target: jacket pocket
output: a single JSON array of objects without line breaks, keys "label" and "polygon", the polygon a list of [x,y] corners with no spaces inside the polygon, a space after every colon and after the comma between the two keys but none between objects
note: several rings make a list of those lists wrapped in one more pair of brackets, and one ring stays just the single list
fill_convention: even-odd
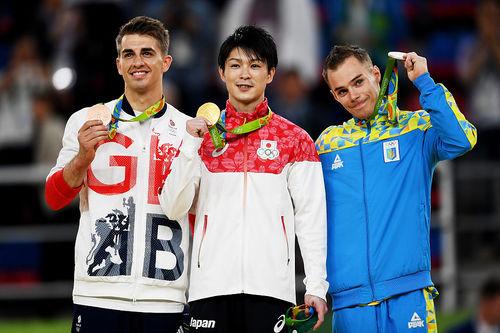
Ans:
[{"label": "jacket pocket", "polygon": [[197,265],[199,269],[200,267],[200,261],[201,251],[206,234],[207,227],[208,223],[208,215],[204,215],[204,219],[203,226],[202,235],[200,243],[198,250],[197,259]]},{"label": "jacket pocket", "polygon": [[288,267],[290,260],[290,251],[289,244],[288,240],[286,227],[285,225],[284,216],[281,216],[281,221],[283,232],[284,237],[285,241],[286,251],[286,257],[287,259],[286,264]]}]

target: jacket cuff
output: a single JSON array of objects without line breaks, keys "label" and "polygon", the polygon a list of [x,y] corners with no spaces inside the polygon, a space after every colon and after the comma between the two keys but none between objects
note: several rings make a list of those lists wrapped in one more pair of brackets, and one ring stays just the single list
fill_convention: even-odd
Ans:
[{"label": "jacket cuff", "polygon": [[305,294],[316,296],[326,301],[326,295],[328,291],[329,285],[328,281],[322,280],[316,280],[308,279],[307,276],[304,280],[304,284],[306,285],[306,289]]},{"label": "jacket cuff", "polygon": [[197,155],[198,151],[200,148],[203,141],[203,138],[198,138],[193,136],[187,132],[185,132],[183,139],[183,141],[179,150],[179,151],[183,153],[187,158],[192,159]]},{"label": "jacket cuff", "polygon": [[435,85],[436,85],[434,81],[431,77],[429,73],[430,72],[428,72],[421,75],[415,79],[413,83],[420,92],[422,94],[423,94],[428,91],[435,87]]},{"label": "jacket cuff", "polygon": [[83,185],[83,184],[76,188],[70,187],[64,179],[63,174],[63,168],[49,177],[46,182],[45,191],[45,197],[47,204],[50,208],[54,210],[58,210],[64,207],[72,201],[74,197],[78,194]]}]

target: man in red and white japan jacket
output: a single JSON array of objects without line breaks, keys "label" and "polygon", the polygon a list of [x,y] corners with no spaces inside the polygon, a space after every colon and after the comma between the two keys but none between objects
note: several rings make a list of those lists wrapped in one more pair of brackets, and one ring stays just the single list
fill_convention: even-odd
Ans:
[{"label": "man in red and white japan jacket", "polygon": [[171,172],[160,195],[160,203],[169,219],[181,219],[190,211],[196,214],[191,262],[189,296],[191,327],[201,331],[220,332],[274,332],[278,332],[279,318],[295,300],[295,235],[297,235],[305,267],[305,303],[316,308],[319,318],[316,328],[320,326],[327,309],[325,298],[328,287],[326,280],[326,216],[325,193],[321,167],[312,139],[303,129],[272,112],[264,95],[266,86],[272,81],[277,65],[276,47],[272,38],[265,30],[252,26],[245,26],[237,29],[221,46],[218,61],[220,77],[225,82],[229,98],[217,124],[223,135],[223,147],[216,148],[208,131],[211,121],[201,116],[186,122],[187,130],[177,156],[173,161]]}]

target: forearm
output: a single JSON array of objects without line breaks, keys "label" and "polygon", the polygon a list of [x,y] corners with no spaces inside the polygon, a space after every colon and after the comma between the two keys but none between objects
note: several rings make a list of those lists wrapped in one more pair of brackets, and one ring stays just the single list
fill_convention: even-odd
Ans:
[{"label": "forearm", "polygon": [[180,149],[179,155],[172,161],[171,170],[165,182],[159,197],[160,204],[165,214],[171,219],[178,219],[187,214],[193,203],[198,187],[200,176],[200,170],[201,160],[198,154],[198,150],[202,140],[203,139],[193,138],[187,132]]},{"label": "forearm", "polygon": [[435,84],[431,77],[427,74],[420,77],[414,82],[420,93],[420,102],[423,108],[429,113],[433,130],[437,133],[436,142],[430,146],[434,150],[440,155],[439,159],[445,159],[454,157],[472,149],[476,142],[476,130],[474,126],[466,120],[464,116],[460,111],[451,93],[441,84]]},{"label": "forearm", "polygon": [[63,172],[63,177],[65,182],[72,188],[76,188],[82,185],[85,176],[88,168],[90,166],[90,162],[87,161],[78,154],[64,167]]},{"label": "forearm", "polygon": [[306,293],[312,295],[325,299],[328,286],[326,279],[326,206],[325,191],[320,162],[303,162],[294,167],[292,175],[296,179],[291,182],[291,192],[293,200],[295,204],[295,227],[304,263],[304,267],[306,275],[304,282],[306,286]]}]

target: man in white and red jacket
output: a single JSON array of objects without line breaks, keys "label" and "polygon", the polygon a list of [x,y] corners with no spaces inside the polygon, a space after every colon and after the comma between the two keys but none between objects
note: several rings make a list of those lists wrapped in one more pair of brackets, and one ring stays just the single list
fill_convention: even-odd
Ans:
[{"label": "man in white and red jacket", "polygon": [[326,280],[326,216],[325,193],[321,167],[312,139],[303,129],[272,112],[264,95],[266,86],[273,80],[278,60],[274,40],[265,30],[252,26],[245,26],[237,29],[221,46],[218,59],[220,77],[225,82],[229,97],[218,126],[226,129],[223,148],[216,148],[209,134],[207,118],[199,117],[187,121],[185,133],[178,157],[173,160],[171,172],[160,195],[160,203],[169,219],[182,219],[190,211],[196,215],[192,252],[189,295],[191,327],[203,332],[278,332],[278,318],[295,300],[295,235],[297,235],[304,260],[306,293],[304,302],[316,308],[319,319],[316,327],[320,326],[327,309],[325,298],[328,287]]},{"label": "man in white and red jacket", "polygon": [[145,17],[136,17],[121,28],[117,38],[117,68],[125,83],[124,96],[96,108],[100,111],[97,118],[110,119],[112,111],[114,119],[108,127],[100,120],[91,119],[96,107],[82,109],[71,116],[66,126],[62,149],[46,183],[46,200],[51,209],[59,209],[65,206],[79,193],[81,215],[75,247],[75,270],[73,295],[74,313],[72,332],[87,333],[136,333],[177,332],[181,324],[187,286],[189,234],[186,222],[170,220],[164,215],[159,204],[158,193],[164,179],[168,175],[170,162],[176,154],[185,131],[186,116],[165,101],[163,95],[162,78],[173,60],[168,53],[168,32],[160,21]]}]

